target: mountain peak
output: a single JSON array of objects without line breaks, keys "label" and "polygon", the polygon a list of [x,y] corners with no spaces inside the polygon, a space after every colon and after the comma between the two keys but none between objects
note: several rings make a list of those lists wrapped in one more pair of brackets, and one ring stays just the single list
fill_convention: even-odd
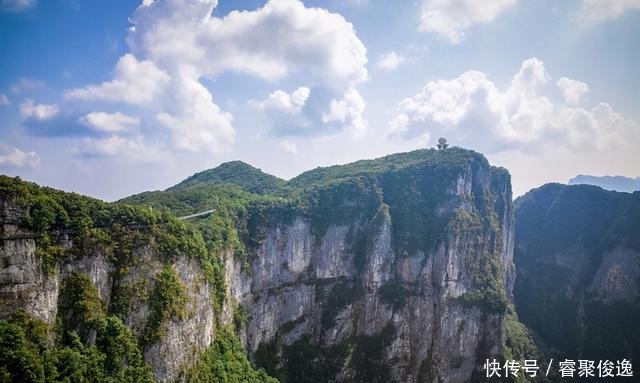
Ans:
[{"label": "mountain peak", "polygon": [[231,184],[242,188],[250,192],[258,194],[266,194],[274,192],[284,186],[285,181],[272,175],[268,174],[257,168],[240,160],[236,160],[223,163],[217,167],[199,172],[189,177],[176,185],[166,190],[173,190],[180,189],[200,184]]}]

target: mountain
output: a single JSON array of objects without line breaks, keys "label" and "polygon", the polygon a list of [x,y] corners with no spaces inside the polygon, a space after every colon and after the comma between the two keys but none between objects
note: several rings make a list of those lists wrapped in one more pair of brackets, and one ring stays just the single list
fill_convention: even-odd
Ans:
[{"label": "mountain", "polygon": [[595,186],[548,184],[531,191],[516,200],[515,250],[514,258],[517,274],[514,291],[518,314],[523,323],[534,332],[551,357],[599,360],[620,360],[640,354],[640,238],[640,191],[632,194],[607,191]]},{"label": "mountain", "polygon": [[284,185],[285,181],[272,175],[267,174],[252,166],[241,161],[234,161],[224,163],[217,167],[194,174],[178,184],[168,189],[169,191],[182,189],[196,184],[201,185],[206,184],[213,185],[228,184],[237,186],[249,192],[260,194],[269,194],[274,193],[281,189]]},{"label": "mountain", "polygon": [[632,178],[621,176],[601,176],[579,175],[569,180],[569,185],[578,185],[580,184],[595,185],[607,190],[623,192],[632,192],[640,190],[640,178]]},{"label": "mountain", "polygon": [[[284,382],[389,382],[465,382],[482,380],[484,360],[531,357],[535,349],[526,328],[518,321],[510,301],[515,276],[512,260],[514,221],[510,177],[505,169],[493,167],[478,153],[453,147],[444,151],[422,150],[339,166],[316,169],[285,182],[237,161],[193,176],[166,191],[143,193],[115,203],[107,203],[0,176],[0,213],[3,241],[0,274],[0,343],[18,351],[3,350],[3,377],[85,376],[95,374],[117,381],[270,381],[270,375]],[[185,222],[175,216],[213,208],[213,214]]]}]

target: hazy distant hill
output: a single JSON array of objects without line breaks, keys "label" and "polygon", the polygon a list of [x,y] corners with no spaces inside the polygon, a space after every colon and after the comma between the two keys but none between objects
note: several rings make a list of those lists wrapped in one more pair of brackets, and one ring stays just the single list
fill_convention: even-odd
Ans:
[{"label": "hazy distant hill", "polygon": [[604,189],[623,192],[632,192],[640,189],[640,178],[632,178],[621,176],[601,176],[579,175],[569,180],[569,185],[585,184],[598,186]]},{"label": "hazy distant hill", "polygon": [[573,185],[547,184],[529,192],[515,201],[516,213],[514,260],[517,272],[514,290],[518,316],[527,327],[532,330],[552,356],[576,355],[594,359],[613,359],[639,355],[640,349],[640,236],[640,191],[632,194],[609,191],[590,185]]}]

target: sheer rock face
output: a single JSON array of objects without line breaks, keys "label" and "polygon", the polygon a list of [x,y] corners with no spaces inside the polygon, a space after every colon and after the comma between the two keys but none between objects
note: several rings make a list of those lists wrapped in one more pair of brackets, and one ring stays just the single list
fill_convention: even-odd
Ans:
[{"label": "sheer rock face", "polygon": [[[288,369],[286,351],[300,342],[310,341],[324,358],[338,348],[345,349],[330,374],[337,382],[362,379],[357,360],[365,360],[381,370],[380,380],[407,382],[468,382],[481,373],[483,360],[503,355],[505,310],[487,310],[482,300],[470,301],[464,298],[494,282],[502,296],[510,297],[513,284],[513,214],[509,173],[489,166],[485,159],[476,158],[452,170],[418,166],[398,172],[391,171],[368,180],[364,190],[373,191],[360,198],[358,192],[340,199],[328,208],[330,220],[322,214],[298,213],[292,218],[272,217],[260,243],[250,251],[249,268],[230,252],[225,253],[227,300],[221,313],[214,312],[210,288],[198,263],[186,256],[178,256],[172,265],[187,291],[188,300],[184,319],[171,318],[161,340],[147,348],[144,355],[158,381],[172,381],[178,377],[180,370],[194,361],[198,353],[212,343],[216,322],[232,324],[234,308],[240,303],[247,311],[249,320],[239,334],[251,357],[259,364],[258,351],[269,344],[279,361],[277,370],[285,381]],[[3,240],[0,269],[0,314],[5,315],[20,307],[51,325],[55,320],[60,283],[69,272],[87,273],[107,307],[114,303],[124,284],[136,292],[129,298],[124,321],[139,336],[149,315],[148,297],[153,288],[154,278],[162,268],[161,255],[148,245],[136,249],[136,263],[116,282],[106,249],[63,261],[54,272],[44,273],[34,238]],[[23,212],[16,212],[8,201],[2,201],[3,236],[13,233]],[[495,261],[491,278],[482,278],[486,265]],[[605,273],[598,281],[607,287],[612,275]],[[405,218],[406,213],[414,215],[425,222]],[[320,193],[331,193],[331,186]]]},{"label": "sheer rock face", "polygon": [[20,230],[19,223],[25,212],[7,201],[0,199],[0,217],[2,225],[0,227],[0,236],[13,239],[3,239],[0,248],[0,315],[7,315],[19,309],[25,309],[31,316],[48,323],[53,323],[57,311],[58,287],[58,279],[50,277],[43,269],[40,257],[36,255],[36,245],[31,233]]},{"label": "sheer rock face", "polygon": [[[36,254],[36,239],[34,234],[20,229],[18,224],[25,212],[16,212],[16,207],[7,201],[2,201],[2,236],[9,236],[13,239],[3,239],[0,251],[0,318],[4,318],[19,309],[23,309],[33,317],[53,326],[57,315],[61,283],[71,273],[85,273],[97,289],[107,309],[117,294],[122,294],[123,290],[118,288],[114,282],[114,268],[105,252],[98,249],[77,258],[67,259],[52,270],[46,271],[41,257]],[[181,368],[194,362],[198,356],[197,352],[203,350],[213,342],[215,315],[211,299],[211,293],[198,262],[179,255],[172,265],[188,293],[186,308],[187,315],[182,319],[172,318],[166,325],[162,339],[148,348],[144,354],[145,361],[151,365],[155,378],[159,381],[173,381],[177,378]],[[149,314],[148,297],[153,289],[154,279],[163,266],[160,256],[149,246],[142,246],[135,251],[136,262],[117,283],[131,287],[129,294],[124,323],[130,327],[136,336],[141,335]],[[62,239],[61,243],[68,247],[75,246],[70,241]],[[95,340],[95,331],[88,341],[92,344]]]},{"label": "sheer rock face", "polygon": [[3,241],[0,251],[1,266],[0,273],[0,312],[9,314],[19,309],[24,309],[33,317],[48,323],[53,323],[57,311],[58,287],[58,279],[48,275],[43,271],[41,259],[35,253],[36,247],[34,239],[15,239]]},{"label": "sheer rock face", "polygon": [[[499,240],[494,249],[502,271],[502,285],[508,295],[513,284],[513,216],[508,175],[488,167],[469,166],[454,178],[434,181],[449,183],[446,192],[448,198],[436,204],[435,211],[417,212],[421,214],[477,213],[486,208],[484,198],[493,198],[491,205],[504,207],[495,210],[497,229],[495,233],[482,222],[480,229],[470,232],[446,226],[436,237],[433,248],[410,255],[398,253],[393,242],[394,211],[386,215],[372,232],[372,243],[365,255],[366,262],[358,269],[354,260],[353,233],[366,224],[366,220],[330,225],[318,241],[313,234],[313,218],[301,217],[269,228],[262,243],[254,252],[250,272],[238,276],[240,265],[231,259],[227,260],[229,294],[248,309],[250,320],[243,335],[248,351],[255,354],[261,346],[274,345],[281,359],[285,349],[306,335],[312,342],[324,349],[354,341],[363,336],[379,336],[389,324],[393,329],[393,336],[383,347],[383,358],[377,362],[389,368],[391,380],[404,382],[433,381],[467,382],[477,373],[486,357],[500,357],[504,341],[503,314],[486,312],[479,308],[462,304],[459,298],[478,287],[468,263],[475,256],[484,262],[486,245]],[[323,316],[336,302],[328,299],[334,289],[344,285],[352,296],[335,308],[332,321],[323,321]],[[336,380],[351,381],[358,374],[347,356],[342,361]],[[403,302],[396,304],[384,298],[381,292],[385,285],[400,286]],[[382,185],[382,204],[386,204]],[[286,360],[280,366],[286,370]],[[485,195],[475,195],[479,190]]]}]

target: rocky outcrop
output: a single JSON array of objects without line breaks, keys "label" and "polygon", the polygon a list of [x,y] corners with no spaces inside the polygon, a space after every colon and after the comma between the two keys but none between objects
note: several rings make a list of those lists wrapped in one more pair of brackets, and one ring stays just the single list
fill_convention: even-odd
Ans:
[{"label": "rocky outcrop", "polygon": [[[21,308],[34,318],[40,320],[53,327],[56,319],[61,291],[61,283],[69,275],[79,273],[88,277],[99,293],[99,297],[109,312],[114,310],[112,303],[117,300],[121,310],[120,315],[137,336],[141,336],[149,317],[149,296],[154,287],[154,279],[163,267],[165,257],[158,253],[151,244],[153,237],[147,237],[148,243],[135,248],[133,256],[135,260],[124,272],[115,268],[112,258],[114,250],[108,246],[99,246],[76,257],[68,257],[51,269],[44,266],[42,256],[37,254],[38,242],[42,235],[22,228],[20,224],[26,213],[10,200],[2,199],[2,223],[0,235],[3,239],[0,255],[0,319],[5,319]],[[172,318],[164,326],[164,336],[145,350],[144,359],[152,368],[153,374],[158,381],[174,381],[183,367],[194,363],[199,352],[207,348],[213,341],[216,314],[212,304],[210,286],[206,283],[200,264],[185,254],[176,257],[171,263],[188,293],[185,318]],[[65,235],[59,235],[56,241],[71,249],[76,245]],[[95,332],[92,332],[89,343],[95,343]]]},{"label": "rocky outcrop", "polygon": [[0,236],[4,238],[0,250],[0,315],[8,315],[19,309],[23,309],[32,316],[47,323],[53,323],[56,316],[59,282],[57,278],[51,276],[44,270],[41,258],[36,253],[35,234],[20,229],[19,223],[25,212],[7,200],[0,198],[0,217],[2,221],[0,228]]},{"label": "rocky outcrop", "polygon": [[[466,382],[475,377],[486,358],[502,356],[504,308],[486,309],[485,297],[471,303],[466,299],[469,294],[484,288],[477,274],[484,264],[494,262],[500,291],[509,293],[514,280],[512,263],[513,223],[509,177],[505,171],[489,167],[486,163],[472,161],[447,178],[428,180],[434,183],[443,183],[443,196],[433,205],[423,205],[414,214],[438,216],[445,222],[435,234],[426,227],[410,228],[424,231],[417,235],[434,237],[433,247],[419,249],[412,254],[401,253],[394,232],[394,215],[405,207],[403,201],[393,200],[394,186],[383,174],[373,182],[379,189],[379,204],[374,217],[364,217],[357,221],[329,225],[320,238],[314,237],[313,216],[300,216],[267,228],[263,241],[253,252],[250,271],[238,275],[240,265],[230,260],[228,279],[229,294],[248,310],[250,319],[243,334],[247,348],[260,366],[269,367],[264,358],[264,350],[278,353],[279,365],[273,370],[281,379],[291,381],[291,369],[301,368],[287,362],[287,350],[306,339],[329,354],[344,346],[347,350],[337,362],[334,377],[341,381],[359,381],[367,373],[359,370],[356,361],[363,345],[387,331],[393,334],[376,350],[366,350],[368,363],[377,364],[382,375],[373,379],[408,382],[429,381]],[[367,225],[369,246],[360,255],[354,249],[358,234]],[[407,171],[407,181],[420,179],[424,166]],[[418,199],[430,194],[430,190],[417,187]],[[348,205],[366,205],[365,201],[342,201]],[[316,355],[316,364],[333,355]],[[480,219],[480,215],[492,217],[492,221]],[[327,371],[315,371],[320,377]],[[360,265],[357,256],[365,257]],[[376,361],[376,351],[382,352]]]}]

